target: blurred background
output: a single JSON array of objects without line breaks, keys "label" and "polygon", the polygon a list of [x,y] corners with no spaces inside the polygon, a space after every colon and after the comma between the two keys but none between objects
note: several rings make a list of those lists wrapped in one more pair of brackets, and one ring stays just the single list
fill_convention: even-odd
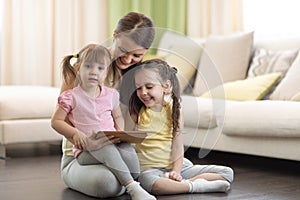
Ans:
[{"label": "blurred background", "polygon": [[141,12],[153,19],[156,27],[170,30],[194,38],[205,38],[211,35],[224,35],[236,32],[255,31],[255,38],[288,37],[296,37],[300,35],[300,29],[298,25],[300,1],[296,0],[62,0],[0,0],[0,85],[31,85],[60,86],[61,82],[60,69],[59,65],[64,55],[74,53],[88,43],[104,43],[112,39],[112,34],[119,19],[128,12],[133,11]]}]

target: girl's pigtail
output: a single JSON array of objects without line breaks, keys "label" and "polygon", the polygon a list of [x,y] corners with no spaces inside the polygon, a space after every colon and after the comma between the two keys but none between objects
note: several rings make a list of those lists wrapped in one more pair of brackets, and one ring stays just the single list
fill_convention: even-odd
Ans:
[{"label": "girl's pigtail", "polygon": [[68,85],[75,82],[76,77],[76,70],[75,68],[76,62],[73,67],[70,62],[73,57],[78,58],[78,54],[73,54],[75,55],[69,55],[64,57],[61,64],[62,68],[63,81]]},{"label": "girl's pigtail", "polygon": [[172,110],[173,126],[174,131],[177,131],[178,127],[179,128],[180,110],[181,106],[180,101],[181,103],[180,91],[180,87],[179,82],[177,76],[177,69],[173,67],[171,68],[170,69],[170,79],[172,86],[172,92],[173,106]]}]

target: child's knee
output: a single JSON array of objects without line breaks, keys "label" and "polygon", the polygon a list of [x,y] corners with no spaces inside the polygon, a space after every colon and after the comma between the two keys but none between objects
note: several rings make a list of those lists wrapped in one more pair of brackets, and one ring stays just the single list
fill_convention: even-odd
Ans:
[{"label": "child's knee", "polygon": [[151,193],[152,191],[153,186],[154,184],[160,177],[157,175],[149,173],[141,173],[138,180],[143,188],[148,192]]}]

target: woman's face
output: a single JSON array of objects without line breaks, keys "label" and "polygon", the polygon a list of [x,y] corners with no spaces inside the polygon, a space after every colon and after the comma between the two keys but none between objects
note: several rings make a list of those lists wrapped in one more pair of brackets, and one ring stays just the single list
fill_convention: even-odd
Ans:
[{"label": "woman's face", "polygon": [[129,38],[121,34],[116,37],[115,37],[113,53],[114,58],[116,58],[116,63],[119,69],[122,70],[126,69],[132,65],[137,63],[141,61],[148,50],[143,47],[138,45],[135,42]]}]

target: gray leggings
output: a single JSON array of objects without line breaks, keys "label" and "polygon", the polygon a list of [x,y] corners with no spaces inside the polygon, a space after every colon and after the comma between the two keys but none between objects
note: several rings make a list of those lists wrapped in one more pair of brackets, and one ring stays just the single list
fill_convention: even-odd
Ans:
[{"label": "gray leggings", "polygon": [[[119,181],[114,174],[108,167],[103,164],[98,163],[94,163],[89,165],[83,165],[79,164],[78,160],[71,156],[63,156],[61,166],[62,164],[61,174],[63,180],[67,186],[75,190],[91,196],[103,198],[113,197],[122,195],[125,191],[125,188],[121,185]],[[137,156],[134,148],[129,144],[125,143],[121,143],[116,145],[123,160],[126,164],[128,168],[131,173],[132,178],[136,179],[139,174],[139,164]]]},{"label": "gray leggings", "polygon": [[131,165],[131,163],[126,163],[123,159],[121,155],[120,151],[124,151],[121,149],[119,150],[118,146],[114,144],[110,144],[105,146],[100,149],[92,151],[85,151],[81,152],[77,158],[78,163],[82,165],[101,164],[103,164],[112,171],[122,185],[125,185],[126,182],[133,179],[133,177],[131,176],[129,168],[128,169],[127,164]]},{"label": "gray leggings", "polygon": [[[181,172],[181,175],[183,179],[189,179],[203,173],[215,173],[220,175],[231,183],[233,180],[234,173],[232,169],[228,167],[224,166],[216,165],[195,165],[190,161],[184,157],[184,161]],[[143,187],[144,188],[149,192],[151,192],[153,184],[160,178],[163,177],[165,172],[169,171],[170,170],[162,169],[151,169],[146,171],[145,171],[140,174],[139,181]]]}]

